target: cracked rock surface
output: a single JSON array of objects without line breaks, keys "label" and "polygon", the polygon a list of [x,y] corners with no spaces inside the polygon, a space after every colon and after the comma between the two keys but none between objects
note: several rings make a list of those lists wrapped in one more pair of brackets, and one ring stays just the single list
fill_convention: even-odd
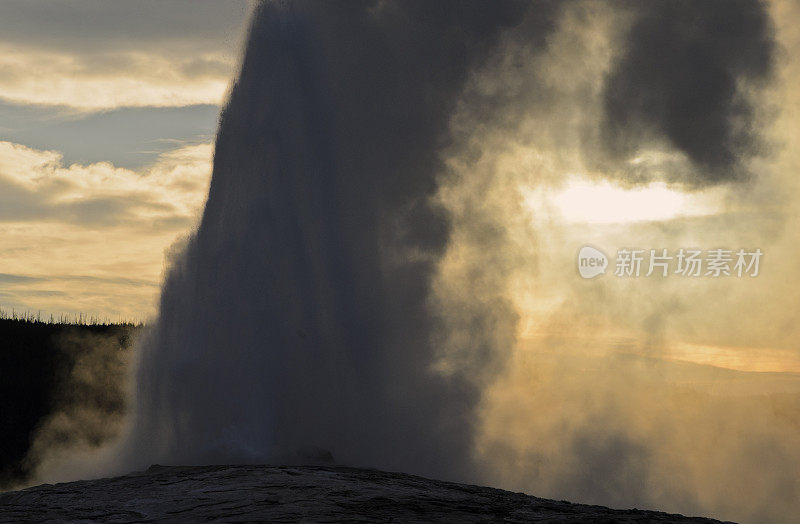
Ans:
[{"label": "cracked rock surface", "polygon": [[545,499],[496,489],[432,480],[405,474],[342,467],[296,466],[247,466],[152,467],[146,471],[118,477],[39,486],[0,494],[0,522],[42,521],[87,521],[138,522],[154,520],[187,521],[352,522],[450,522],[459,523],[497,521],[506,522],[641,522],[710,523],[719,521],[641,510],[619,510]]}]

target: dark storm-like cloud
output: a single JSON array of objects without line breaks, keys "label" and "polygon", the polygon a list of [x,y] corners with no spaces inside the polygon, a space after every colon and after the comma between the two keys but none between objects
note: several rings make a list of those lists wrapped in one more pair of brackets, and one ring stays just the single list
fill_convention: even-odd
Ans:
[{"label": "dark storm-like cloud", "polygon": [[620,55],[613,65],[604,87],[604,142],[610,152],[621,159],[629,159],[650,143],[661,141],[684,154],[694,167],[693,184],[713,183],[743,177],[747,172],[741,163],[757,154],[760,146],[752,91],[768,79],[773,67],[775,45],[772,25],[764,2],[757,0],[678,0],[629,3],[635,18]]}]

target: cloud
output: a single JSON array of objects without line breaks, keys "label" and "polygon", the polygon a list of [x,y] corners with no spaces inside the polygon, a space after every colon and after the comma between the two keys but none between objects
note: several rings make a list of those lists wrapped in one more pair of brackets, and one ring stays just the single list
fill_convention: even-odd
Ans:
[{"label": "cloud", "polygon": [[61,153],[31,149],[25,146],[8,142],[0,142],[0,222],[51,221],[70,223],[92,228],[102,225],[159,218],[192,217],[203,201],[208,178],[207,171],[211,148],[209,144],[190,146],[163,154],[157,163],[140,172],[119,168],[108,162],[102,162],[86,165],[75,164],[68,166],[63,165]]},{"label": "cloud", "polygon": [[179,53],[191,48],[205,51],[217,49],[220,43],[234,44],[237,38],[233,33],[240,29],[248,13],[249,3],[245,0],[140,0],[136,2],[109,2],[102,0],[71,0],[67,2],[54,2],[47,0],[5,0],[0,8],[0,32],[2,39],[32,48],[49,50],[58,49],[78,53],[101,54],[107,51],[124,51],[133,47]]},{"label": "cloud", "polygon": [[172,57],[139,52],[132,50],[106,59],[125,63],[116,70],[104,67],[90,57],[78,57],[57,52],[20,50],[0,44],[0,98],[14,103],[65,106],[85,110],[100,110],[120,107],[143,106],[183,106],[197,104],[220,104],[227,89],[233,63],[220,56],[210,55],[199,58],[217,65],[204,73],[186,74],[187,63]]},{"label": "cloud", "polygon": [[[195,223],[207,193],[213,147],[209,144],[187,145],[161,154],[156,162],[137,171],[120,168],[108,162],[65,165],[60,152],[40,150],[9,142],[0,142],[0,253],[6,272],[0,278],[5,294],[2,305],[7,309],[42,309],[56,313],[81,311],[141,318],[151,312],[163,262],[163,252],[177,237],[186,233]],[[53,300],[40,300],[44,296],[51,296]]]},{"label": "cloud", "polygon": [[31,277],[23,275],[18,275],[2,273],[0,276],[0,284],[12,284],[23,283],[38,282],[46,279],[41,278]]},{"label": "cloud", "polygon": [[221,103],[234,69],[243,23],[250,8],[245,1],[104,2],[81,0],[67,4],[35,1],[27,2],[11,0],[0,5],[0,99],[16,103],[65,106],[81,110],[95,110],[136,106],[177,106]]},{"label": "cloud", "polygon": [[60,106],[44,106],[18,105],[0,102],[0,132],[4,140],[43,150],[56,150],[63,154],[63,162],[86,164],[102,161],[109,161],[119,167],[138,169],[157,160],[158,155],[186,143],[202,143],[211,141],[216,129],[220,107],[213,105],[197,105],[171,108],[159,107],[124,108],[99,112],[87,113],[79,112]]}]

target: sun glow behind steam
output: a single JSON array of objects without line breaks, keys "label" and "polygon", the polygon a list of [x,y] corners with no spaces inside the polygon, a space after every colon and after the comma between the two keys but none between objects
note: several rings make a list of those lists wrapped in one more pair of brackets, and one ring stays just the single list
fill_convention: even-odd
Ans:
[{"label": "sun glow behind steam", "polygon": [[681,217],[714,215],[720,208],[720,194],[713,192],[686,192],[670,187],[661,181],[644,186],[625,188],[605,180],[597,181],[573,175],[567,183],[552,196],[552,204],[566,222],[575,223],[609,224],[631,222],[668,220]]}]

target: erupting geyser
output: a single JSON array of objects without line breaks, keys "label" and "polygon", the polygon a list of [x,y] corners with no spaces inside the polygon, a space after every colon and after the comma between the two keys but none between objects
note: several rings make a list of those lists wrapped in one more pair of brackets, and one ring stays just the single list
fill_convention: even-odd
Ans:
[{"label": "erupting geyser", "polygon": [[133,465],[282,460],[305,448],[329,449],[339,462],[455,478],[469,478],[472,411],[480,394],[465,374],[440,375],[432,369],[438,354],[432,342],[440,325],[428,306],[433,272],[449,241],[447,213],[430,202],[443,168],[439,152],[448,141],[448,122],[473,65],[490,52],[503,28],[520,23],[528,4],[509,1],[348,1],[266,2],[256,9],[241,71],[221,118],[209,197],[200,227],[165,283],[157,326],[141,348],[135,423],[126,445]]}]

